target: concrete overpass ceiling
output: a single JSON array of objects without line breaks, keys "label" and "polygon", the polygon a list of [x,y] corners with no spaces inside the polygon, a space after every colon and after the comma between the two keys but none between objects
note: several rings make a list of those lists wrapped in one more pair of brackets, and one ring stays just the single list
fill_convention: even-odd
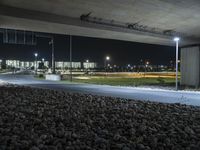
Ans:
[{"label": "concrete overpass ceiling", "polygon": [[200,4],[199,0],[122,0],[61,0],[1,0],[0,3],[4,5],[9,6],[42,12],[63,16],[75,18],[79,18],[82,14],[86,14],[92,12],[91,16],[100,18],[110,20],[118,21],[124,23],[138,23],[152,27],[159,28],[165,30],[174,30],[178,32],[182,32],[194,37],[200,38],[200,14],[199,16],[200,8]]},{"label": "concrete overpass ceiling", "polygon": [[84,13],[92,12],[94,16],[107,19],[111,19],[119,21],[132,22],[136,20],[138,21],[142,20],[148,22],[148,20],[154,20],[154,24],[155,23],[163,22],[163,20],[158,20],[158,18],[168,21],[175,19],[180,20],[186,19],[191,17],[195,17],[199,18],[198,11],[200,11],[200,4],[199,0],[174,0],[176,1],[168,0],[122,0],[124,1],[118,0],[84,0],[86,1],[80,0],[33,0],[35,1],[29,0],[1,0],[0,4],[4,4],[10,6],[45,12],[52,13],[59,15],[63,15],[73,17],[78,17]]}]

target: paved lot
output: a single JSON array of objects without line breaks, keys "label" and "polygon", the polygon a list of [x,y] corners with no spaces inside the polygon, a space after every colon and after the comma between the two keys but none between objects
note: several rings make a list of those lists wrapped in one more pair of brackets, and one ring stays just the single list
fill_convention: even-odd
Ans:
[{"label": "paved lot", "polygon": [[123,87],[118,87],[102,85],[79,84],[73,83],[65,83],[50,81],[41,80],[33,78],[32,76],[26,75],[0,75],[0,81],[6,82],[14,84],[29,86],[40,88],[44,88],[74,92],[97,95],[106,96],[125,98],[129,99],[144,100],[154,101],[168,103],[178,103],[191,105],[200,106],[200,92],[186,91],[179,91],[156,89],[145,88]]}]

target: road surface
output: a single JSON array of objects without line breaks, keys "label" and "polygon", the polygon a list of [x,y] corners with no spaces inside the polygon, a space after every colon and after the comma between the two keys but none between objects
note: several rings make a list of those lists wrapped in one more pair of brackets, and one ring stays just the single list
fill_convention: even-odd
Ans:
[{"label": "road surface", "polygon": [[122,87],[114,86],[100,85],[71,83],[66,83],[36,79],[32,76],[28,75],[0,75],[0,81],[9,83],[14,84],[29,86],[39,88],[45,88],[57,90],[61,90],[71,92],[76,92],[86,94],[90,94],[103,96],[107,96],[123,98],[129,99],[140,100],[144,100],[167,103],[178,103],[197,106],[200,106],[200,92],[190,91],[178,91],[158,89],[131,87]]}]

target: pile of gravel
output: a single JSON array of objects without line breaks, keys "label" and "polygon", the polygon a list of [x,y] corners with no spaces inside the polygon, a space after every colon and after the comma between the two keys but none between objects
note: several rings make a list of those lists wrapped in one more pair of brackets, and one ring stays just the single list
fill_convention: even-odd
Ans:
[{"label": "pile of gravel", "polygon": [[183,150],[196,150],[200,149],[200,108],[190,106],[175,104],[166,104],[147,102],[129,100],[107,97],[93,96],[89,95],[73,94],[49,90],[28,88],[26,87],[13,87],[0,87],[0,150],[9,149],[21,150],[25,149],[38,150],[118,150],[149,150],[153,149],[158,150]]}]

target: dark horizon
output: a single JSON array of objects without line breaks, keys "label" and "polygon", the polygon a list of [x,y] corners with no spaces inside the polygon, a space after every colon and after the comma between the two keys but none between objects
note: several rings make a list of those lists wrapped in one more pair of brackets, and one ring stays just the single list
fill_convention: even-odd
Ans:
[{"label": "dark horizon", "polygon": [[[87,37],[73,36],[73,42],[72,40],[73,50],[73,61],[79,61],[83,62],[88,58],[90,62],[96,62],[100,65],[103,65],[105,58],[107,55],[111,57],[110,64],[123,66],[128,64],[135,65],[141,64],[140,60],[142,59],[143,61],[148,60],[151,64],[156,65],[169,65],[171,60],[175,60],[175,49],[174,47],[158,45],[149,44],[132,42],[115,40],[107,39],[93,38]],[[45,58],[45,59],[50,61],[51,57],[51,46],[47,43],[49,43],[49,39],[45,38],[37,38],[37,44],[34,46],[26,45],[4,44],[3,41],[3,37],[1,34],[0,39],[0,48],[1,52],[0,55],[0,59],[17,59],[25,61],[35,60],[33,55],[36,51],[39,55],[39,59]],[[69,61],[69,35],[58,35],[54,35],[55,47],[55,61]]]}]

